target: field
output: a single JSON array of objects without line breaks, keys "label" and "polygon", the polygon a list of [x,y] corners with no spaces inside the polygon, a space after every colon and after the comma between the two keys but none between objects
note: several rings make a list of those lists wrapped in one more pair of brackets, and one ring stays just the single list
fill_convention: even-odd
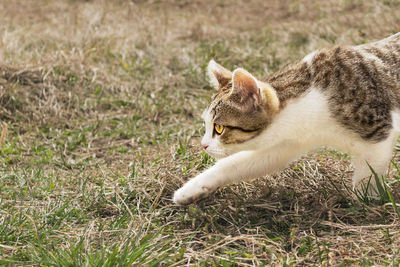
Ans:
[{"label": "field", "polygon": [[229,68],[243,67],[261,78],[316,49],[336,44],[359,44],[380,39],[400,31],[400,1],[322,0],[265,1],[259,0],[216,1],[184,0],[148,1],[44,0],[0,1],[0,202],[0,265],[69,266],[154,266],[158,265],[239,266],[267,265],[278,266],[400,266],[400,173],[397,169],[400,160],[395,149],[385,189],[376,200],[357,196],[350,190],[353,171],[349,155],[326,148],[306,155],[278,174],[220,189],[208,198],[187,207],[175,206],[171,199],[174,191],[186,181],[214,163],[200,148],[200,139],[204,131],[200,114],[208,104],[213,91],[206,78],[205,68],[211,58]]}]

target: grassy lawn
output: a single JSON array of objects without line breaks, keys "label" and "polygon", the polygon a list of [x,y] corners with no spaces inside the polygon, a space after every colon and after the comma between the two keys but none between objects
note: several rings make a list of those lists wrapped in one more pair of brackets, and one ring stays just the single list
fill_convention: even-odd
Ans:
[{"label": "grassy lawn", "polygon": [[0,130],[4,139],[0,138],[0,265],[71,266],[156,266],[160,265],[239,266],[267,265],[282,266],[330,265],[349,266],[400,266],[400,212],[400,171],[396,170],[400,160],[396,152],[381,197],[375,200],[354,196],[350,189],[353,170],[348,155],[327,148],[308,154],[280,173],[218,190],[210,197],[188,207],[175,206],[172,201],[173,192],[186,181],[214,163],[213,159],[200,150],[200,139],[204,131],[200,115],[214,93],[205,76],[206,63],[212,58],[228,68],[243,67],[261,78],[316,49],[335,44],[359,44],[383,38],[400,31],[400,1],[312,0],[191,1],[181,0],[151,1],[106,0],[3,1],[0,6]]}]

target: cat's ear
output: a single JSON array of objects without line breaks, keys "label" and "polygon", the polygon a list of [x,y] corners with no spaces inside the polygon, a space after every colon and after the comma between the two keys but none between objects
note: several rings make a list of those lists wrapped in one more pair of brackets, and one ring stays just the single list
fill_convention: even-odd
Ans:
[{"label": "cat's ear", "polygon": [[264,104],[264,105],[268,106],[269,110],[273,113],[278,112],[279,110],[280,105],[280,101],[277,95],[276,91],[270,84],[263,82],[259,82],[259,85],[262,89],[262,101]]},{"label": "cat's ear", "polygon": [[238,95],[240,98],[240,102],[250,104],[254,107],[260,104],[268,108],[268,110],[274,113],[278,111],[280,103],[279,99],[274,88],[267,83],[258,80],[248,72],[240,67],[233,72],[233,83],[232,94]]},{"label": "cat's ear", "polygon": [[250,99],[255,101],[254,104],[256,104],[260,103],[261,97],[260,89],[257,81],[255,77],[253,77],[250,73],[240,67],[233,72],[232,84],[233,82],[232,94],[234,94],[240,96],[241,102],[245,101],[250,100]]},{"label": "cat's ear", "polygon": [[217,63],[213,60],[211,60],[208,65],[207,70],[209,78],[210,81],[213,87],[218,90],[221,88],[225,87],[232,79],[232,72],[226,69]]}]

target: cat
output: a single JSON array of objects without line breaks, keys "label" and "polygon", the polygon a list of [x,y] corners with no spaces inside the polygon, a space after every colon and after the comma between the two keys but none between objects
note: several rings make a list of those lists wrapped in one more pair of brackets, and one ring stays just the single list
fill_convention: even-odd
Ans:
[{"label": "cat", "polygon": [[[392,155],[393,148],[400,133],[400,32],[383,40],[356,46],[335,46],[314,51],[297,62],[289,64],[267,78],[260,81],[241,67],[231,72],[211,59],[207,68],[211,85],[218,91],[213,97],[210,105],[204,112],[202,116],[205,122],[205,134],[201,142],[203,149],[210,155],[218,159],[215,165],[190,180],[174,193],[173,201],[179,205],[186,205],[205,197],[220,187],[236,182],[249,180],[279,171],[303,153],[322,146],[327,146],[346,151],[353,155],[354,175],[352,182],[355,189],[365,186],[367,178],[371,177],[370,165],[378,175],[383,175],[387,171]],[[368,179],[370,183],[369,194],[373,195],[376,187],[373,179]]]}]

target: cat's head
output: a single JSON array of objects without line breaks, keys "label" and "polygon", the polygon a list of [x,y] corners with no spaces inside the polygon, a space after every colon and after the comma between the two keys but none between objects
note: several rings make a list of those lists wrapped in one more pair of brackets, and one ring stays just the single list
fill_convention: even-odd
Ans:
[{"label": "cat's head", "polygon": [[221,158],[248,148],[252,140],[262,132],[270,123],[279,110],[279,100],[275,91],[269,84],[258,80],[246,70],[239,68],[232,72],[219,65],[212,59],[208,65],[208,73],[211,84],[218,91],[213,97],[210,105],[204,112],[202,116],[205,122],[206,131],[201,143],[206,152],[212,156],[217,158]]}]

